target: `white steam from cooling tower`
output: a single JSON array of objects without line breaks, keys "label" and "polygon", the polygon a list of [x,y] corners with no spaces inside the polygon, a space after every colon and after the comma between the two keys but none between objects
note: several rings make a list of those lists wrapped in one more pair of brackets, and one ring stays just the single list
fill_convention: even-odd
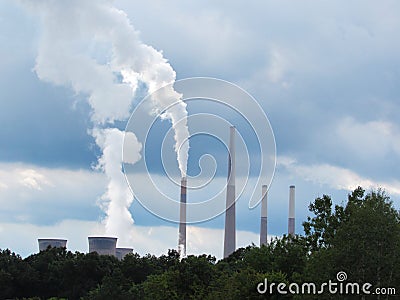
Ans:
[{"label": "white steam from cooling tower", "polygon": [[[134,222],[128,209],[133,199],[121,170],[123,132],[116,128],[111,128],[115,121],[125,120],[129,117],[133,98],[140,82],[145,83],[149,93],[175,81],[176,75],[171,66],[158,50],[141,42],[138,35],[124,12],[115,8],[110,0],[76,0],[62,1],[40,0],[22,0],[21,3],[31,12],[40,17],[42,31],[34,70],[41,80],[60,85],[71,87],[77,94],[86,95],[92,109],[91,118],[94,127],[90,132],[103,152],[98,165],[106,174],[109,180],[107,190],[103,197],[106,201],[103,208],[106,213],[106,234],[119,236],[125,242],[126,234],[121,234]],[[186,176],[186,170],[189,146],[187,140],[189,136],[186,120],[187,115],[186,104],[181,100],[181,96],[170,87],[159,97],[151,97],[153,113],[163,113],[161,117],[171,120],[174,129],[175,149],[182,177]],[[128,137],[134,147],[129,150],[133,152],[129,163],[134,163],[141,158],[141,145],[132,132]]]},{"label": "white steam from cooling tower", "polygon": [[[92,133],[96,140],[96,144],[101,148],[103,153],[98,162],[98,167],[104,171],[108,179],[108,185],[106,193],[102,197],[105,201],[110,200],[104,209],[107,213],[105,221],[106,233],[118,236],[122,238],[130,231],[133,220],[131,215],[128,209],[133,201],[133,198],[125,180],[124,175],[121,171],[121,154],[124,136],[123,132],[115,128],[110,128],[102,130],[94,129]],[[130,149],[137,149],[137,152],[129,152],[130,155],[125,155],[125,163],[134,163],[141,159],[140,152],[142,146],[138,141],[133,133],[127,132],[125,136],[126,142],[129,141],[130,145]]]}]

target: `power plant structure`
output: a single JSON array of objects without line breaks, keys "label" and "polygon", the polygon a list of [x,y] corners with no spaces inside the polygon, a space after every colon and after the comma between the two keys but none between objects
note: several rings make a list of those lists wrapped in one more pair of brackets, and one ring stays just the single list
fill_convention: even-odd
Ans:
[{"label": "power plant structure", "polygon": [[116,248],[117,238],[115,237],[88,237],[89,247],[89,252],[96,252],[100,255],[109,255],[116,256]]},{"label": "power plant structure", "polygon": [[128,254],[133,253],[133,248],[116,248],[116,257],[120,260],[124,259],[124,257]]},{"label": "power plant structure", "polygon": [[38,241],[39,251],[43,251],[47,249],[49,247],[54,248],[66,248],[67,240],[65,239],[45,239],[39,238]]},{"label": "power plant structure", "polygon": [[295,232],[295,186],[293,185],[290,186],[289,197],[289,207],[288,226],[288,235],[294,236]]},{"label": "power plant structure", "polygon": [[178,247],[178,251],[180,255],[180,257],[185,257],[186,255],[186,214],[187,192],[187,181],[186,177],[182,177],[181,181],[180,198],[180,221],[179,226]]},{"label": "power plant structure", "polygon": [[[96,252],[100,255],[111,255],[116,257],[121,261],[128,253],[133,253],[133,248],[116,248],[117,238],[115,237],[88,237],[89,247],[89,252]],[[47,239],[38,238],[39,251],[43,251],[50,247],[62,248],[66,248],[67,240],[65,239],[59,239],[51,238],[53,239],[45,238]]]},{"label": "power plant structure", "polygon": [[[236,171],[235,143],[236,131],[236,127],[231,125],[229,135],[228,172],[227,183],[226,202],[223,253],[223,257],[226,258],[236,250],[236,193],[235,189]],[[97,236],[88,237],[89,248],[89,252],[96,252],[100,255],[109,255],[114,256],[121,260],[128,254],[133,252],[133,248],[116,248],[117,241],[117,237]],[[187,177],[183,176],[180,183],[180,211],[178,245],[178,251],[181,257],[185,257],[187,250],[187,229],[186,225],[187,219]],[[260,246],[267,245],[268,235],[268,185],[262,185],[262,193],[260,219]],[[288,231],[289,236],[295,236],[295,186],[290,184],[289,191]],[[39,251],[43,251],[50,247],[66,248],[67,243],[67,239],[60,239],[38,238]]]},{"label": "power plant structure", "polygon": [[235,136],[236,130],[234,126],[230,126],[230,137],[228,159],[228,168],[227,189],[226,200],[225,223],[224,246],[224,258],[228,257],[231,254],[235,251],[236,247],[236,234],[235,205],[236,198],[235,191],[235,174],[236,170],[235,159]]},{"label": "power plant structure", "polygon": [[267,243],[267,203],[268,191],[268,187],[267,185],[263,185],[262,187],[262,191],[261,210],[260,231],[260,246],[262,245],[266,245]]},{"label": "power plant structure", "polygon": [[[229,150],[227,190],[226,201],[225,224],[224,247],[224,259],[236,250],[235,209],[235,152],[234,148],[235,144],[235,127],[230,127],[230,139]],[[89,252],[96,252],[100,255],[111,255],[117,257],[120,261],[128,254],[133,252],[133,248],[116,248],[117,238],[113,237],[93,236],[95,237],[88,237],[89,247]],[[181,179],[180,208],[180,215],[179,234],[178,247],[179,253],[182,257],[186,256],[186,218],[187,180],[185,176]],[[267,240],[268,226],[267,222],[268,210],[268,185],[262,185],[261,215],[260,222],[260,246],[267,244]],[[295,236],[295,185],[289,186],[289,204],[288,227],[288,235]],[[66,248],[67,244],[67,239],[47,238],[38,238],[39,251],[44,251],[49,247]]]}]

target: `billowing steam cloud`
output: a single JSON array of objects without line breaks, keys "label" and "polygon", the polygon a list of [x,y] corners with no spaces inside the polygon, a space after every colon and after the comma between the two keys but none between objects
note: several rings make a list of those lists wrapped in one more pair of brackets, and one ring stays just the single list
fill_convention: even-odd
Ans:
[{"label": "billowing steam cloud", "polygon": [[[92,111],[91,119],[95,127],[91,132],[103,153],[99,161],[99,167],[105,172],[109,179],[107,191],[103,197],[109,201],[105,208],[107,214],[106,223],[107,233],[122,236],[122,232],[134,222],[128,210],[132,200],[121,169],[123,132],[115,128],[108,128],[117,120],[124,120],[129,116],[134,95],[140,82],[145,83],[149,93],[175,81],[176,74],[162,54],[151,47],[142,43],[124,12],[113,7],[111,0],[71,0],[67,1],[45,0],[23,0],[20,2],[32,12],[40,16],[43,32],[39,43],[35,71],[40,79],[60,85],[71,86],[76,93],[87,95]],[[162,97],[151,97],[155,112],[162,113],[162,117],[171,120],[174,131],[175,145],[181,175],[185,177],[189,145],[186,141],[189,135],[186,122],[187,113],[185,104],[171,86]],[[132,133],[127,136],[132,145],[129,163],[134,163],[140,159],[141,145]]]},{"label": "billowing steam cloud", "polygon": [[[110,128],[101,130],[95,128],[92,133],[96,140],[97,145],[102,149],[102,155],[99,161],[98,167],[104,171],[109,180],[107,192],[103,196],[104,200],[111,200],[106,207],[107,214],[106,221],[106,232],[113,235],[118,235],[123,240],[125,236],[120,234],[130,232],[130,227],[134,222],[128,209],[131,204],[133,199],[130,191],[125,181],[124,175],[121,171],[121,150],[123,145],[124,133],[116,128]],[[137,150],[136,152],[130,151],[128,155],[125,155],[125,163],[135,164],[141,158],[140,154],[141,146],[136,137],[133,133],[127,132],[125,136],[126,147]]]}]

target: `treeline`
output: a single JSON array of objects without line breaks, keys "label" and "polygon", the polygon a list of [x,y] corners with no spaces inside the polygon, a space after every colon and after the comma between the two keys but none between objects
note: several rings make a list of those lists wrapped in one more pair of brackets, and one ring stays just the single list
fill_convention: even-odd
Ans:
[{"label": "treeline", "polygon": [[122,261],[110,256],[100,256],[95,253],[84,254],[55,248],[32,255],[24,259],[9,250],[1,250],[0,255],[0,299],[6,299],[153,299],[346,299],[361,299],[359,295],[330,294],[326,288],[320,295],[304,295],[280,294],[275,288],[271,293],[260,294],[256,287],[267,279],[268,283],[299,284],[314,282],[317,287],[329,281],[337,281],[338,272],[346,272],[347,278],[342,282],[367,283],[372,284],[371,293],[377,287],[387,288],[392,287],[396,289],[397,296],[381,295],[362,296],[366,299],[394,299],[400,296],[400,215],[384,192],[380,191],[367,193],[359,187],[349,195],[345,205],[332,206],[331,198],[325,195],[311,203],[309,208],[313,215],[303,223],[305,234],[292,237],[285,236],[270,241],[268,245],[260,247],[254,245],[239,249],[226,259],[218,261],[210,255],[191,256],[181,259],[176,251],[170,250],[167,255],[157,257],[150,255],[141,257],[137,254],[129,254]]}]

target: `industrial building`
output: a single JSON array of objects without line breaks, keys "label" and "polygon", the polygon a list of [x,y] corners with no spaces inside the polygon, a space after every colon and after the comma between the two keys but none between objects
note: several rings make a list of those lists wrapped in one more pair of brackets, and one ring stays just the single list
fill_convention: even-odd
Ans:
[{"label": "industrial building", "polygon": [[39,251],[43,251],[47,249],[49,247],[62,248],[66,248],[67,240],[65,239],[59,239],[43,238],[39,238],[38,241]]},{"label": "industrial building", "polygon": [[[115,237],[106,237],[98,236],[96,237],[88,237],[89,247],[89,252],[95,252],[101,255],[111,255],[117,257],[120,261],[128,254],[133,253],[133,248],[116,248],[117,238]],[[38,241],[39,251],[43,251],[50,247],[62,248],[66,248],[67,241],[66,239],[44,238],[39,238]]]},{"label": "industrial building", "polygon": [[133,248],[116,248],[116,257],[120,260],[124,259],[125,256],[129,254],[133,253]]},{"label": "industrial building", "polygon": [[[228,162],[228,171],[226,197],[225,224],[224,231],[223,257],[226,258],[236,250],[236,217],[235,204],[236,200],[235,187],[236,168],[235,155],[235,142],[236,128],[232,125],[230,128]],[[96,252],[100,255],[111,255],[117,257],[120,261],[128,254],[133,252],[133,248],[116,248],[117,237],[94,236],[88,238],[89,248],[89,252]],[[178,251],[181,257],[185,257],[187,252],[186,248],[187,244],[186,237],[186,225],[187,221],[186,217],[187,201],[187,178],[182,176],[180,187],[180,214],[178,238]],[[260,233],[259,238],[260,246],[267,244],[268,224],[268,186],[263,184],[261,194]],[[288,235],[294,236],[295,232],[295,185],[290,185],[289,190],[288,230]],[[49,247],[66,247],[67,239],[38,239],[39,251],[45,250]]]},{"label": "industrial building", "polygon": [[109,255],[116,256],[116,250],[117,238],[115,237],[102,237],[96,236],[98,237],[88,237],[89,247],[89,252],[96,252],[100,255]]}]

